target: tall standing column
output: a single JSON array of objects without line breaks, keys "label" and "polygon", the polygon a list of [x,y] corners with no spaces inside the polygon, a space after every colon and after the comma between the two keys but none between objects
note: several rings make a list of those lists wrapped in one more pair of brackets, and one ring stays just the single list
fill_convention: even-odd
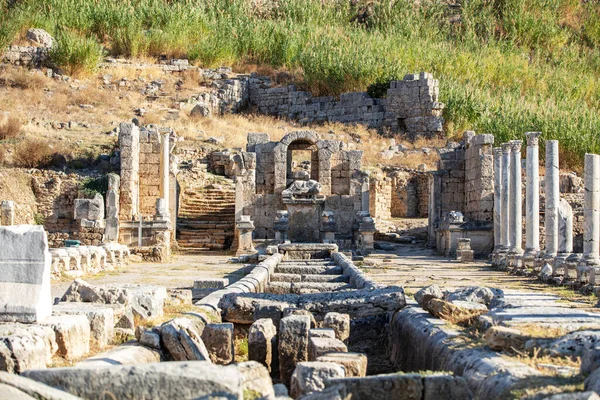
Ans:
[{"label": "tall standing column", "polygon": [[558,207],[560,199],[559,186],[559,153],[557,140],[546,140],[545,184],[545,194],[546,198],[545,207],[545,221],[546,237],[545,258],[552,258],[556,256],[558,249]]},{"label": "tall standing column", "polygon": [[502,238],[502,206],[501,202],[502,194],[502,147],[496,147],[493,149],[494,167],[494,210],[493,214],[494,222],[494,254],[497,254],[503,245]]},{"label": "tall standing column", "polygon": [[579,282],[583,282],[590,269],[599,265],[600,223],[600,156],[593,154],[585,154],[584,177],[584,184],[585,188],[584,195],[584,221],[583,244],[583,256],[577,273]]},{"label": "tall standing column", "polygon": [[162,186],[163,194],[162,192],[163,206],[166,211],[168,217],[169,214],[169,191],[170,187],[169,182],[170,166],[169,168],[170,154],[170,133],[165,133],[163,137],[163,144],[162,167]]},{"label": "tall standing column", "polygon": [[522,198],[521,175],[521,152],[522,140],[515,140],[510,141],[511,153],[510,178],[510,241],[511,245],[510,252],[511,254],[520,255],[523,253],[522,246]]},{"label": "tall standing column", "polygon": [[511,148],[509,143],[502,143],[502,181],[501,204],[501,212],[502,228],[501,232],[503,249],[507,249],[511,246],[510,237],[510,228],[509,230],[510,222],[510,180]]},{"label": "tall standing column", "polygon": [[525,267],[533,266],[534,260],[538,255],[540,250],[539,229],[539,137],[542,132],[526,132],[527,139],[526,168],[526,246],[523,261]]}]

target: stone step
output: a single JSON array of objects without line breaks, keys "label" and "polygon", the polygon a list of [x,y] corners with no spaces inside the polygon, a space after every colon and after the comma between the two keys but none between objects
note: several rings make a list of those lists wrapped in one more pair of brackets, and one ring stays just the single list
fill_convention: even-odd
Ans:
[{"label": "stone step", "polygon": [[272,282],[267,285],[266,291],[267,293],[276,294],[285,294],[289,293],[296,294],[305,294],[314,293],[331,292],[350,289],[353,288],[348,283],[342,282]]},{"label": "stone step", "polygon": [[335,283],[336,282],[342,282],[349,283],[349,276],[343,275],[327,275],[305,274],[293,274],[275,273],[270,275],[270,282],[320,282],[324,283],[329,282]]},{"label": "stone step", "polygon": [[300,265],[327,264],[331,264],[334,262],[329,258],[325,258],[327,259],[320,259],[298,260],[285,260],[280,263],[281,264],[291,264]]},{"label": "stone step", "polygon": [[293,274],[308,275],[341,275],[343,272],[342,268],[338,266],[307,265],[285,265],[279,264],[275,269],[275,273]]}]

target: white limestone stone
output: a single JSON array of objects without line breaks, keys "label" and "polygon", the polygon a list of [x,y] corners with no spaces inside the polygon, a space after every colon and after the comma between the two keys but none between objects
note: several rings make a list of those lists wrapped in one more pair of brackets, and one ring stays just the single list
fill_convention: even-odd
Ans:
[{"label": "white limestone stone", "polygon": [[525,256],[534,257],[538,254],[540,249],[539,230],[539,137],[542,132],[527,132],[526,177],[526,241]]},{"label": "white limestone stone", "polygon": [[545,191],[546,197],[545,212],[546,245],[545,252],[546,256],[556,256],[558,249],[558,203],[560,199],[559,186],[559,153],[557,140],[546,140],[546,147],[545,182]]}]

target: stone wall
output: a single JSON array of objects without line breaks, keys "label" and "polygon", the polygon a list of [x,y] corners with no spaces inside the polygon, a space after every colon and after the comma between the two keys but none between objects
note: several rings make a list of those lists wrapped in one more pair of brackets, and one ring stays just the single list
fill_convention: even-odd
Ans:
[{"label": "stone wall", "polygon": [[493,221],[493,193],[494,189],[493,180],[493,150],[494,136],[490,134],[484,134],[476,135],[475,132],[469,131],[464,133],[465,151],[465,179],[464,184],[465,196],[464,215],[468,220],[485,221]]},{"label": "stone wall", "polygon": [[369,195],[370,199],[370,213],[373,218],[383,220],[389,220],[392,216],[391,211],[393,202],[392,199],[392,189],[393,187],[392,178],[380,176],[371,176],[369,187],[370,191]]},{"label": "stone wall", "polygon": [[9,46],[6,51],[2,54],[0,58],[2,62],[8,63],[16,65],[39,67],[48,59],[48,48],[31,46]]},{"label": "stone wall", "polygon": [[139,197],[140,213],[144,216],[154,216],[156,212],[156,200],[161,197],[161,167],[162,147],[163,143],[162,136],[158,130],[153,130],[141,129],[139,136]]},{"label": "stone wall", "polygon": [[391,82],[385,99],[372,98],[365,92],[344,93],[337,99],[331,96],[314,97],[309,92],[299,91],[295,85],[289,85],[285,87],[272,87],[270,79],[266,77],[253,77],[249,79],[249,103],[260,113],[296,120],[305,124],[319,122],[360,123],[372,128],[388,128],[412,138],[420,136],[430,137],[440,134],[443,129],[443,120],[442,116],[443,104],[438,102],[439,82],[426,72],[419,75],[406,75],[403,80]]}]

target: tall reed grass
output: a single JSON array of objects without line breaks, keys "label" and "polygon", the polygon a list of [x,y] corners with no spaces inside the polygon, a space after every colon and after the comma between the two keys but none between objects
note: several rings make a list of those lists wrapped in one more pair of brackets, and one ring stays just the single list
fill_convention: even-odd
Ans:
[{"label": "tall reed grass", "polygon": [[600,7],[597,2],[583,2],[579,0],[465,0],[459,9],[449,7],[437,1],[381,0],[373,3],[371,15],[363,25],[351,21],[362,4],[353,6],[349,0],[279,0],[259,9],[249,0],[43,0],[22,0],[10,8],[6,4],[0,16],[0,46],[5,46],[28,27],[40,27],[69,39],[59,41],[58,52],[72,55],[56,59],[75,68],[80,62],[83,71],[92,70],[99,54],[90,41],[103,45],[109,54],[117,56],[152,56],[185,57],[202,66],[261,64],[293,71],[313,93],[335,95],[346,91],[364,90],[372,83],[400,77],[409,72],[430,71],[441,81],[440,96],[446,106],[447,133],[454,136],[466,128],[495,134],[498,142],[522,137],[527,130],[541,130],[546,138],[560,139],[566,165],[577,165],[585,152],[600,152],[599,132],[600,86]]}]

